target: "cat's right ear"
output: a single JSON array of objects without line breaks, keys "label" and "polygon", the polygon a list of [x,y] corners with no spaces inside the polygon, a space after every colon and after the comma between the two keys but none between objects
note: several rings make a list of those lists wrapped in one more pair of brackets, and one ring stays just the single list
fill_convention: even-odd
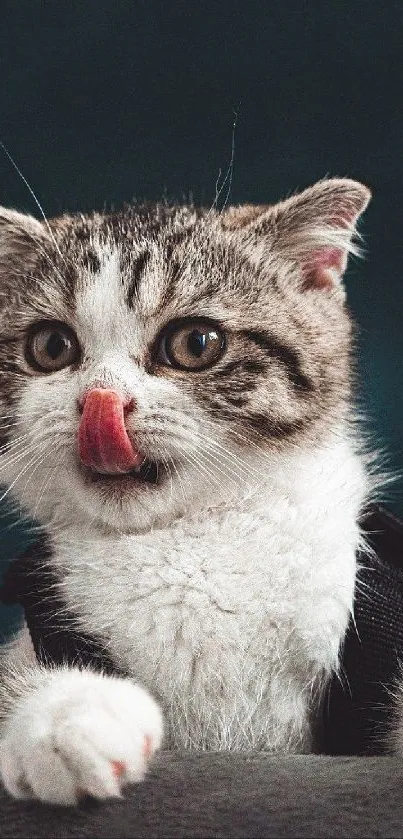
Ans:
[{"label": "cat's right ear", "polygon": [[0,207],[0,259],[11,254],[25,246],[31,246],[46,237],[46,231],[42,222],[30,215],[11,210],[4,207]]},{"label": "cat's right ear", "polygon": [[45,225],[32,216],[0,206],[0,283],[3,288],[6,283],[14,282],[16,274],[26,273],[33,269],[38,251],[48,236]]}]

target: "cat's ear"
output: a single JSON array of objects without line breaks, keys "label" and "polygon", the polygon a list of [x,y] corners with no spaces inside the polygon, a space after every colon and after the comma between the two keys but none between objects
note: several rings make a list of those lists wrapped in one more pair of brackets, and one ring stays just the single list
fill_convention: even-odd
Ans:
[{"label": "cat's ear", "polygon": [[47,233],[43,223],[32,216],[2,207],[0,207],[0,261],[6,257],[15,257],[24,250],[32,250],[34,245],[46,238]]},{"label": "cat's ear", "polygon": [[356,225],[359,217],[365,209],[371,197],[370,190],[361,183],[347,179],[330,179],[321,181],[304,191],[270,207],[243,206],[229,209],[222,219],[224,228],[239,232],[247,243],[249,254],[254,246],[259,260],[281,256],[297,265],[302,273],[303,288],[333,288],[340,280],[345,270],[349,253],[359,254]]}]

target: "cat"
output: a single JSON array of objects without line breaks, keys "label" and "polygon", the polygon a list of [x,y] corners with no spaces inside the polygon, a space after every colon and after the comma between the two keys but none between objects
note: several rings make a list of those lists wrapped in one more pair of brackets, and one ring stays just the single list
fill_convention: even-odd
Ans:
[{"label": "cat", "polygon": [[12,796],[74,806],[84,792],[100,799],[120,795],[124,785],[143,779],[150,758],[159,747],[304,753],[315,750],[314,722],[327,684],[338,667],[339,651],[352,611],[361,515],[373,488],[354,422],[352,345],[354,328],[346,305],[343,278],[349,253],[357,253],[357,222],[370,200],[370,189],[353,180],[329,178],[272,206],[235,205],[220,212],[191,206],[133,205],[116,214],[64,215],[46,222],[12,210],[0,209],[0,316],[1,478],[20,507],[41,524],[49,539],[58,599],[88,638],[96,639],[114,663],[116,674],[88,666],[38,664],[26,626],[3,652],[0,703],[2,724],[1,778]]}]

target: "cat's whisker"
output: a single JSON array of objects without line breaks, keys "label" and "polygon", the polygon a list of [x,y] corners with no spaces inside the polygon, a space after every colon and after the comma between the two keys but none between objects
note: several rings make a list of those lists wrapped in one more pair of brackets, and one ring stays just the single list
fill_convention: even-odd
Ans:
[{"label": "cat's whisker", "polygon": [[225,488],[220,483],[215,472],[208,469],[201,461],[200,456],[198,457],[194,454],[190,452],[183,453],[183,456],[185,461],[191,466],[192,470],[200,471],[207,477],[208,481],[212,481],[214,484],[222,489]]},{"label": "cat's whisker", "polygon": [[22,418],[22,414],[19,414],[16,410],[15,413],[5,414],[0,415],[0,423],[4,420],[8,420],[12,419],[17,425],[18,419],[16,418]]},{"label": "cat's whisker", "polygon": [[[225,462],[228,470],[235,475],[237,471],[245,477],[247,475],[254,475],[257,480],[261,479],[265,474],[263,470],[259,470],[244,457],[240,457],[234,450],[230,450],[226,448],[218,441],[208,437],[203,432],[203,437],[199,440],[193,428],[189,428],[189,434],[187,438],[184,438],[183,433],[184,429],[179,433],[176,425],[172,425],[173,430],[165,429],[166,433],[168,433],[170,442],[176,441],[180,450],[181,456],[187,450],[184,444],[192,443],[190,450],[200,449],[201,446],[208,447],[216,450],[215,454]],[[148,439],[152,441],[153,433],[150,429],[147,432]],[[203,421],[203,427],[206,422]],[[214,430],[217,431],[217,426]]]},{"label": "cat's whisker", "polygon": [[224,461],[224,463],[215,455],[210,452],[204,444],[202,446],[197,448],[195,452],[196,457],[204,462],[207,467],[220,479],[220,488],[226,492],[230,490],[236,498],[242,480],[239,475],[235,471],[230,469]]},{"label": "cat's whisker", "polygon": [[39,492],[38,495],[33,512],[33,518],[35,519],[38,514],[42,500],[46,492],[50,486],[59,468],[58,464],[55,464],[51,470],[49,470],[49,475],[45,479]]},{"label": "cat's whisker", "polygon": [[[186,506],[186,496],[182,480],[178,470],[175,462],[173,458],[170,458],[170,462],[178,480],[182,495],[184,505]],[[172,476],[171,479],[171,497],[173,497],[173,485]]]},{"label": "cat's whisker", "polygon": [[224,452],[214,441],[209,441],[204,444],[211,450],[214,451],[219,459],[223,459],[228,463],[228,468],[232,468],[235,475],[237,475],[241,484],[243,484],[246,489],[251,492],[258,490],[267,483],[267,472],[263,468],[259,469],[251,463],[245,458],[235,457],[231,457]]},{"label": "cat's whisker", "polygon": [[38,446],[32,446],[32,445],[19,451],[8,459],[0,463],[0,473],[1,473],[9,469],[22,460],[26,459],[26,457],[32,454],[32,452],[38,449]]},{"label": "cat's whisker", "polygon": [[[163,456],[161,458],[162,469],[163,467],[165,474],[168,478],[170,483],[170,502],[172,499],[172,494],[173,488],[172,475],[170,465],[170,463],[167,457]],[[157,478],[157,484],[158,482],[158,476]]]},{"label": "cat's whisker", "polygon": [[244,482],[239,470],[235,469],[216,453],[212,449],[204,439],[202,445],[195,450],[198,455],[202,451],[207,460],[212,464],[215,469],[217,469],[222,476],[234,482],[235,485]]},{"label": "cat's whisker", "polygon": [[42,441],[37,439],[30,439],[31,435],[30,435],[25,439],[21,439],[17,441],[10,448],[6,447],[4,451],[0,453],[0,471],[1,471],[9,466],[16,460],[21,459],[25,454],[29,454],[36,449],[42,448]]},{"label": "cat's whisker", "polygon": [[13,480],[8,486],[6,490],[0,497],[0,503],[4,501],[7,496],[12,490],[20,480],[21,478],[26,472],[36,461],[42,457],[42,451],[40,454],[36,453],[32,456],[28,462],[24,466]]},{"label": "cat's whisker", "polygon": [[[215,463],[209,459],[203,451],[200,449],[195,453],[187,452],[187,459],[193,463],[197,470],[201,470],[205,474],[209,481],[213,482],[219,489],[223,493],[223,497],[228,496],[228,491],[236,498],[236,493],[233,486],[229,485],[233,483],[226,473],[216,467]],[[220,480],[220,476],[224,477],[225,481],[224,482]]]},{"label": "cat's whisker", "polygon": [[[1,424],[0,427],[0,432],[4,432],[10,429],[16,429],[16,423],[14,422],[6,424]],[[3,446],[1,447],[0,448],[0,454],[1,452],[1,448],[3,448]],[[5,446],[6,444],[3,445]]]},{"label": "cat's whisker", "polygon": [[234,472],[245,479],[252,476],[253,473],[258,481],[263,474],[261,470],[258,470],[244,458],[238,456],[224,447],[217,441],[205,437],[203,440],[203,445],[209,448],[210,451],[214,451],[218,457],[223,459]]},{"label": "cat's whisker", "polygon": [[[249,485],[252,474],[258,480],[265,476],[263,470],[259,470],[244,457],[240,457],[234,450],[230,450],[222,445],[219,441],[211,437],[207,437],[205,433],[205,426],[206,422],[203,419],[203,436],[199,440],[199,434],[195,435],[194,429],[190,427],[187,439],[187,443],[191,442],[191,449],[200,451],[200,447],[209,448],[217,456],[219,461],[224,461],[227,469],[234,476],[239,472],[239,477],[244,477],[249,476]],[[184,428],[179,435],[177,427],[173,424],[174,433],[169,429],[169,438],[172,443],[175,437],[180,447],[181,455],[186,450],[184,446],[185,440],[183,436]],[[148,437],[152,437],[152,431],[148,431]],[[211,424],[217,433],[217,427]]]},{"label": "cat's whisker", "polygon": [[[16,528],[21,528],[23,525],[25,532],[29,527],[29,532],[33,536],[40,533],[42,529],[41,525],[34,525],[33,523],[31,514],[22,511],[19,505],[11,505],[11,513],[15,515],[15,520],[11,522],[3,529],[7,532],[14,530]],[[7,513],[3,513],[3,515],[9,515],[8,510]],[[10,498],[7,503],[10,504]]]},{"label": "cat's whisker", "polygon": [[[53,453],[52,449],[48,448],[48,451],[43,452],[43,457],[35,465],[26,481],[24,488],[20,496],[20,501],[23,506],[24,504],[24,496],[26,492],[29,485],[40,467],[42,467]],[[33,512],[33,517],[35,518],[37,510],[38,503],[38,499],[37,499],[35,508]],[[53,468],[54,469],[58,468],[56,463]],[[51,472],[54,470],[50,469],[49,471]]]},{"label": "cat's whisker", "polygon": [[168,458],[164,457],[162,460],[163,466],[168,477],[170,484],[170,497],[169,502],[172,503],[173,499],[173,483],[170,460]]},{"label": "cat's whisker", "polygon": [[31,433],[24,433],[26,434],[20,435],[16,438],[11,440],[0,447],[0,461],[9,454],[11,454],[17,449],[26,444],[27,440],[31,438]]},{"label": "cat's whisker", "polygon": [[[219,428],[224,431],[227,437],[231,436],[240,441],[244,444],[246,449],[252,449],[256,451],[261,459],[266,459],[270,464],[272,456],[272,451],[268,451],[257,444],[255,437],[260,440],[266,446],[270,445],[270,436],[253,429],[253,435],[249,436],[232,427],[228,428],[222,421],[210,421],[206,418],[205,422],[210,424],[210,425],[216,432],[218,427]],[[217,411],[217,415],[220,416],[220,412]]]},{"label": "cat's whisker", "polygon": [[[0,451],[4,449],[8,446],[10,446],[22,439],[23,439],[29,436],[32,430],[27,431],[23,431],[21,434],[19,429],[24,429],[24,425],[21,421],[20,423],[15,423],[9,426],[17,430],[17,434],[15,435],[10,434],[9,441],[5,443],[0,447]],[[1,431],[1,425],[0,428]]]}]

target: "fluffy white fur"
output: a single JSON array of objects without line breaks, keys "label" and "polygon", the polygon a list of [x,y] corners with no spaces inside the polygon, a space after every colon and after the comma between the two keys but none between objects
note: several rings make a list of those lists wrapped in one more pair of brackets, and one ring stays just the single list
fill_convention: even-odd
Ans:
[{"label": "fluffy white fur", "polygon": [[[65,572],[65,599],[81,616],[84,629],[104,636],[114,657],[160,700],[166,719],[166,745],[214,749],[262,749],[274,751],[308,751],[312,748],[310,727],[312,711],[331,672],[337,667],[339,646],[346,629],[352,607],[355,572],[355,553],[359,539],[357,516],[366,487],[362,467],[341,435],[335,433],[332,439],[315,452],[265,462],[266,479],[247,499],[176,520],[172,525],[136,534],[101,533],[95,524],[57,525],[55,559]],[[13,794],[22,794],[24,777],[38,798],[70,804],[76,800],[76,786],[82,787],[89,765],[97,777],[84,788],[101,797],[116,793],[117,785],[103,758],[122,760],[121,740],[115,728],[116,716],[127,731],[128,767],[136,766],[133,748],[142,767],[140,734],[144,732],[143,719],[150,720],[152,741],[157,747],[161,737],[160,721],[151,696],[135,686],[89,674],[40,671],[32,683],[32,667],[21,677],[28,680],[24,697],[8,719],[3,744],[2,772],[6,785]],[[62,750],[60,729],[71,731],[77,721],[77,738],[81,737],[84,719],[92,719],[89,736],[72,740],[73,755],[64,754],[71,771],[51,755],[48,739],[54,737]],[[114,708],[109,727],[103,705],[112,695]],[[105,725],[107,730],[109,752],[103,751]],[[97,765],[93,756],[96,744],[101,753]],[[129,734],[133,727],[138,740],[131,741]]]},{"label": "fluffy white fur", "polygon": [[351,612],[355,573],[355,553],[359,537],[356,521],[364,487],[362,470],[344,442],[337,439],[310,455],[265,462],[266,480],[246,499],[191,513],[167,526],[134,535],[100,535],[94,527],[88,526],[80,544],[73,529],[60,531],[56,538],[56,557],[65,574],[65,600],[80,613],[85,629],[109,640],[111,652],[162,701],[167,721],[167,741],[170,745],[213,749],[262,748],[276,751],[310,749],[308,712],[313,693],[337,666],[338,650]]}]

